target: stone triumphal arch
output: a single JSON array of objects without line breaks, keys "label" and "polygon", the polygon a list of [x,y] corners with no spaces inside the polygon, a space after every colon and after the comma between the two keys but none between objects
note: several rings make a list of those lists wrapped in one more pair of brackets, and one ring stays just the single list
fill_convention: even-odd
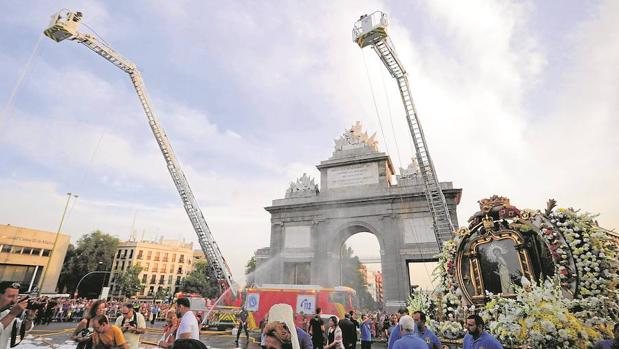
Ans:
[{"label": "stone triumphal arch", "polygon": [[[340,248],[349,237],[360,232],[368,232],[376,236],[379,242],[382,268],[385,305],[389,308],[401,306],[410,293],[408,262],[432,260],[438,251],[432,227],[432,220],[424,194],[424,186],[413,163],[406,169],[401,169],[396,177],[389,155],[379,151],[377,142],[362,131],[362,126],[358,122],[335,141],[335,149],[331,157],[317,165],[321,176],[319,185],[306,174],[291,184],[283,199],[276,199],[266,209],[271,215],[271,231],[270,246],[256,251],[257,266],[255,278],[256,284],[291,283],[330,286],[338,286],[340,282]],[[461,195],[461,189],[454,189],[449,181],[441,184],[453,222],[457,226],[456,207]]]}]

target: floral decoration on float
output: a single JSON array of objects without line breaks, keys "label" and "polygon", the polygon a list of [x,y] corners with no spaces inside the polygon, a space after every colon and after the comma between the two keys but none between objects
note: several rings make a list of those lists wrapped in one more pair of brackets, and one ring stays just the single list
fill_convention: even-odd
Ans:
[{"label": "floral decoration on float", "polygon": [[463,338],[465,332],[463,325],[468,314],[480,314],[487,323],[486,329],[494,335],[507,347],[554,348],[587,348],[600,339],[611,337],[613,323],[619,321],[619,234],[599,226],[594,215],[570,208],[556,208],[555,200],[550,200],[544,210],[520,210],[510,204],[509,199],[497,195],[479,201],[481,209],[470,218],[468,227],[456,230],[454,239],[444,242],[434,274],[439,285],[432,297],[421,297],[421,291],[414,292],[409,300],[409,310],[429,309],[434,330],[447,339]]}]

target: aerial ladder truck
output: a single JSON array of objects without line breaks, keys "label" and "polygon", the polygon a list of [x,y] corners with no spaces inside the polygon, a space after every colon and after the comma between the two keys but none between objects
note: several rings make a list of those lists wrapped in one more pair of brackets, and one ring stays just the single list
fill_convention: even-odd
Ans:
[{"label": "aerial ladder truck", "polygon": [[395,48],[387,32],[389,21],[388,16],[379,10],[369,15],[363,15],[354,25],[352,33],[353,41],[359,45],[362,49],[367,46],[371,46],[377,54],[393,78],[396,79],[401,98],[403,102],[408,125],[415,149],[415,154],[420,173],[424,184],[426,200],[433,220],[433,226],[435,237],[440,250],[444,241],[451,239],[454,229],[444,195],[441,189],[416,109],[414,103],[406,71],[396,53]]},{"label": "aerial ladder truck", "polygon": [[43,32],[46,36],[57,42],[65,40],[72,40],[84,45],[129,75],[147,118],[150,127],[163,156],[170,174],[182,201],[185,210],[198,237],[199,244],[223,291],[229,290],[235,298],[238,291],[229,268],[212,234],[184,173],[172,149],[168,138],[153,110],[150,100],[147,95],[141,74],[136,65],[121,55],[92,35],[78,32],[78,27],[82,17],[82,12],[61,11],[52,16],[51,25]]}]

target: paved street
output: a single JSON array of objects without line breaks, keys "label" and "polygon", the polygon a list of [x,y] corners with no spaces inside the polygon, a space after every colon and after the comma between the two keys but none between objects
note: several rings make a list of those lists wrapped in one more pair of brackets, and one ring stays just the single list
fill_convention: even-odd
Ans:
[{"label": "paved street", "polygon": [[[42,326],[37,326],[32,330],[30,334],[17,348],[22,349],[36,348],[73,349],[77,345],[68,339],[72,331],[77,325],[77,323],[51,323],[53,324]],[[210,348],[218,348],[225,349],[238,347],[234,343],[234,339],[229,331],[225,332],[215,331],[201,331],[201,340]],[[153,325],[148,324],[147,332],[142,337],[142,343],[145,348],[154,348],[162,332],[163,322]],[[255,342],[252,337],[248,344],[242,335],[239,348],[255,349],[259,348],[259,344]]]}]

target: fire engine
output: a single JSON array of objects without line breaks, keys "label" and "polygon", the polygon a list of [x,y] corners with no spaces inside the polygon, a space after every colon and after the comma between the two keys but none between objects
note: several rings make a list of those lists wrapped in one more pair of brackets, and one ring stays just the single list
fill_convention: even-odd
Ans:
[{"label": "fire engine", "polygon": [[260,322],[264,319],[272,305],[282,303],[289,304],[295,312],[295,317],[298,322],[302,322],[302,317],[308,315],[313,315],[317,307],[321,308],[321,313],[335,315],[342,319],[345,313],[353,309],[353,299],[355,295],[355,290],[351,288],[342,286],[328,288],[315,285],[268,284],[257,287],[244,289],[245,300],[243,306],[249,313],[248,324],[250,328],[255,328],[259,327]]}]

